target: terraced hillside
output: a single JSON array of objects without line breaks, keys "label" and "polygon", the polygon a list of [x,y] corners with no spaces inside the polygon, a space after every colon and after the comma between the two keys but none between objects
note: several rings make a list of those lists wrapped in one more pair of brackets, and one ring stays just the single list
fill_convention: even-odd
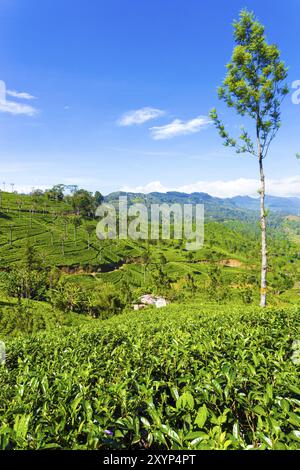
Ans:
[{"label": "terraced hillside", "polygon": [[[220,266],[225,284],[234,287],[251,284],[255,290],[259,263],[259,232],[257,223],[235,220],[207,221],[205,228],[205,242],[203,247],[195,252],[186,252],[184,240],[162,240],[158,242],[151,242],[124,240],[98,240],[95,230],[97,222],[93,217],[79,216],[75,213],[69,197],[59,201],[48,200],[44,195],[35,196],[1,193],[0,232],[0,269],[6,271],[22,263],[26,247],[33,246],[38,254],[41,269],[49,270],[53,267],[57,267],[74,282],[92,285],[99,280],[118,285],[129,283],[135,288],[153,288],[153,280],[159,267],[175,288],[177,283],[183,283],[187,276],[193,276],[198,287],[205,289],[213,266]],[[296,234],[295,221],[281,219],[270,231],[270,264],[272,269],[271,284],[277,294],[289,289],[299,281],[299,271],[298,240]],[[291,291],[294,298],[298,293]]]}]

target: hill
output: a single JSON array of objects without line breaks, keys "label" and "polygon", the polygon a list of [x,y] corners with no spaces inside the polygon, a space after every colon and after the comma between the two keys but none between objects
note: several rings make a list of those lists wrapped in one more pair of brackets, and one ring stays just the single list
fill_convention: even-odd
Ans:
[{"label": "hill", "polygon": [[[223,220],[228,218],[232,219],[249,220],[253,220],[256,215],[253,213],[259,211],[259,199],[255,198],[240,196],[224,199],[211,196],[205,193],[192,193],[190,194],[178,192],[168,192],[164,193],[154,192],[148,194],[136,193],[115,192],[105,196],[105,201],[109,203],[117,204],[120,196],[127,196],[129,204],[140,202],[144,203],[148,206],[151,204],[160,204],[164,203],[171,204],[204,204],[206,216],[216,220]],[[300,198],[285,198],[270,196],[266,196],[266,206],[271,212],[283,215],[300,215]]]},{"label": "hill", "polygon": [[[92,217],[76,216],[68,198],[61,201],[53,201],[41,196],[20,195],[7,193],[2,193],[2,207],[0,211],[0,268],[3,272],[3,280],[11,269],[24,263],[24,253],[29,245],[34,247],[39,260],[39,268],[49,273],[54,266],[64,275],[84,286],[96,286],[99,279],[120,287],[128,283],[133,289],[162,289],[164,281],[170,296],[177,296],[186,291],[186,276],[192,276],[197,290],[204,296],[212,267],[220,266],[221,272],[219,280],[226,291],[231,285],[231,292],[235,295],[243,285],[247,289],[251,286],[255,291],[256,287],[259,262],[259,246],[260,240],[257,216],[251,219],[241,220],[233,218],[207,219],[205,226],[205,239],[204,246],[196,252],[188,253],[182,240],[139,241],[129,240],[98,240],[95,231],[97,221]],[[271,286],[279,293],[296,282],[299,270],[298,251],[299,242],[297,221],[277,217],[273,219],[269,230],[270,264],[274,274],[270,275]],[[206,195],[185,195],[173,193],[164,196],[168,202],[176,200],[185,201],[209,201],[212,212],[227,210],[240,214],[226,205],[218,205],[216,199]],[[154,194],[151,201],[161,201],[160,194]],[[116,201],[116,195],[113,195],[111,201]]]},{"label": "hill", "polygon": [[[266,206],[270,211],[275,212],[292,215],[300,215],[300,198],[286,197],[287,198],[282,197],[266,196]],[[242,209],[252,210],[259,211],[259,199],[248,197],[238,196],[227,200],[232,202]]]},{"label": "hill", "polygon": [[194,204],[205,204],[205,216],[210,219],[219,220],[231,219],[248,220],[254,215],[246,209],[240,208],[235,204],[228,200],[213,197],[205,193],[195,193],[189,194],[177,192],[171,192],[163,193],[155,192],[147,194],[139,193],[134,193],[117,192],[109,194],[105,198],[106,202],[117,205],[120,196],[127,196],[129,205],[138,202],[144,203],[148,207],[152,204]]}]

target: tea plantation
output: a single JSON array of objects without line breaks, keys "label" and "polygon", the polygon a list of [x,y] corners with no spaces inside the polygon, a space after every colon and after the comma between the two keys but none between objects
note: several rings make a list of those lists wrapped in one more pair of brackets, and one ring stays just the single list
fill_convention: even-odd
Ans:
[{"label": "tea plantation", "polygon": [[163,310],[149,310],[122,314],[105,321],[95,320],[71,326],[59,325],[51,330],[17,337],[8,337],[6,343],[7,354],[5,363],[0,366],[0,449],[220,449],[300,449],[300,391],[299,368],[300,306],[262,310],[252,306],[190,304],[172,305]]}]

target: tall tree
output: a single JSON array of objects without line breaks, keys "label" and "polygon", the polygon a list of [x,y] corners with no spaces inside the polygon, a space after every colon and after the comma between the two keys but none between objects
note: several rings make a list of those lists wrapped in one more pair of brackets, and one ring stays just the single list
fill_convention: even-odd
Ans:
[{"label": "tall tree", "polygon": [[85,226],[85,228],[87,235],[88,251],[90,248],[90,238],[92,234],[95,230],[95,226],[90,224],[89,224]]},{"label": "tall tree", "polygon": [[77,246],[77,231],[81,224],[81,220],[79,216],[75,215],[76,216],[71,217],[71,219],[74,229],[74,238],[75,246]]},{"label": "tall tree", "polygon": [[260,303],[262,307],[266,307],[267,291],[267,276],[268,266],[266,233],[267,229],[265,203],[265,184],[264,161],[268,154],[271,143],[274,139],[281,125],[281,104],[288,91],[285,81],[287,77],[287,69],[281,59],[278,47],[273,44],[268,44],[265,34],[265,28],[250,11],[243,10],[238,21],[233,23],[235,46],[230,63],[227,66],[227,74],[218,92],[220,98],[250,124],[249,130],[242,126],[240,138],[235,139],[230,136],[225,126],[218,116],[216,109],[211,110],[211,116],[226,147],[234,147],[238,154],[247,153],[257,158],[259,166],[260,182],[260,214],[261,236],[261,288]]},{"label": "tall tree", "polygon": [[144,268],[144,284],[146,281],[146,272],[148,267],[151,263],[151,254],[149,250],[146,250],[142,255],[141,257],[143,266]]},{"label": "tall tree", "polygon": [[97,208],[97,207],[103,203],[104,199],[103,195],[98,191],[97,190],[94,194],[95,208],[96,210]]},{"label": "tall tree", "polygon": [[76,215],[81,215],[85,217],[90,217],[94,212],[94,199],[91,192],[87,192],[89,191],[82,189],[80,189],[74,193],[72,197],[72,202],[73,208],[75,211]]},{"label": "tall tree", "polygon": [[49,198],[48,199],[59,201],[63,201],[64,197],[65,184],[59,184],[54,186],[50,189],[45,191],[45,195]]}]

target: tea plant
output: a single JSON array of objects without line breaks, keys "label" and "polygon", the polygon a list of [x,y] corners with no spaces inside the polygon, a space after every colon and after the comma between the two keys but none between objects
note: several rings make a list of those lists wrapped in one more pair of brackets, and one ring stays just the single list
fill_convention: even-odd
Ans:
[{"label": "tea plant", "polygon": [[34,336],[9,339],[6,343],[6,363],[0,367],[0,444],[2,449],[132,449],[136,448],[167,449],[300,449],[300,390],[298,361],[293,360],[296,341],[300,339],[300,307],[261,310],[251,307],[189,305],[170,306],[162,311],[152,310],[123,314],[105,321],[95,321],[79,326],[38,333]]}]

